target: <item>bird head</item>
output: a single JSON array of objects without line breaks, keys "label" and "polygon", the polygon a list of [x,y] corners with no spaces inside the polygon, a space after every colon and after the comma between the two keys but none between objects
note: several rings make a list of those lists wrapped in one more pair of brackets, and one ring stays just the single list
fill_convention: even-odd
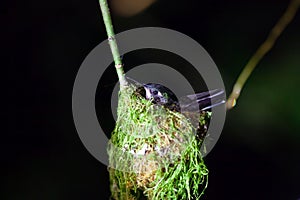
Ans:
[{"label": "bird head", "polygon": [[160,84],[150,83],[144,85],[145,93],[146,91],[145,97],[146,99],[151,100],[151,99],[156,103],[162,105],[164,105],[174,101],[178,101],[175,95],[171,90],[164,86]]}]

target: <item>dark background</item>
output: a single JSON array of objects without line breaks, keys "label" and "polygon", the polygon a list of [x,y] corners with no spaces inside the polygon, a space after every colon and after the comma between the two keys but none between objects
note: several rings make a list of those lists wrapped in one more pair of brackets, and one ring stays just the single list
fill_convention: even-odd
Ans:
[{"label": "dark background", "polygon": [[[1,135],[1,180],[3,184],[0,190],[0,199],[109,199],[109,181],[106,167],[91,156],[80,141],[73,123],[71,106],[72,88],[77,71],[84,59],[92,49],[106,38],[98,2],[94,1],[65,0],[39,1],[4,1],[0,8],[1,16],[1,75],[3,88],[1,98],[4,102],[1,109],[3,120]],[[272,51],[264,58],[247,83],[236,108],[228,112],[225,126],[220,139],[214,149],[205,159],[210,172],[209,183],[204,199],[288,199],[295,200],[300,198],[300,108],[299,104],[300,68],[300,14],[298,13],[292,23],[279,39]],[[227,92],[230,92],[234,82],[243,67],[259,45],[263,42],[270,30],[287,7],[289,1],[279,0],[249,0],[245,1],[231,0],[222,1],[218,0],[211,1],[189,0],[183,1],[159,0],[141,13],[130,17],[123,17],[112,11],[116,33],[136,27],[156,26],[174,29],[188,35],[199,42],[208,52],[216,63],[223,77]]]}]

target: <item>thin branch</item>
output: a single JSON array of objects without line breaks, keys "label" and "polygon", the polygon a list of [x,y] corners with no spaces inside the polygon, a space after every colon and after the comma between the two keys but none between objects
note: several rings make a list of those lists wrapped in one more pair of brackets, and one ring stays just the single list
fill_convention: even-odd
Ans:
[{"label": "thin branch", "polygon": [[115,67],[117,72],[121,88],[127,85],[127,82],[125,78],[122,61],[120,57],[120,55],[115,37],[114,31],[111,19],[110,12],[108,7],[107,0],[99,0],[101,10],[108,38],[108,40],[113,57],[115,63]]},{"label": "thin branch", "polygon": [[282,33],[290,22],[292,21],[295,16],[300,5],[300,0],[291,0],[291,1],[288,7],[282,16],[277,23],[273,28],[265,41],[257,50],[250,59],[239,76],[234,86],[231,94],[228,99],[226,105],[228,110],[234,107],[244,85],[247,80],[257,65],[261,60],[271,49],[278,38]]}]

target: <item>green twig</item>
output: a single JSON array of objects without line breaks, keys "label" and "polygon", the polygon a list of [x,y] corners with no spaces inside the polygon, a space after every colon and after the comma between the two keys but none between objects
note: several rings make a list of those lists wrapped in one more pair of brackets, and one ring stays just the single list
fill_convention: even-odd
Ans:
[{"label": "green twig", "polygon": [[110,13],[107,2],[106,0],[99,0],[101,10],[105,26],[108,38],[108,40],[113,57],[115,63],[115,67],[117,72],[121,88],[127,85],[127,81],[126,81],[124,72],[123,67],[122,61],[120,57],[120,55],[115,37],[115,36],[111,19]]},{"label": "green twig", "polygon": [[285,12],[271,31],[268,36],[264,43],[260,46],[250,59],[239,76],[234,86],[231,94],[228,99],[226,105],[228,110],[232,108],[236,105],[236,101],[238,98],[245,83],[251,74],[252,72],[260,61],[271,49],[274,45],[276,41],[281,34],[289,23],[292,21],[295,16],[300,5],[300,0],[291,0],[291,1],[288,7]]}]

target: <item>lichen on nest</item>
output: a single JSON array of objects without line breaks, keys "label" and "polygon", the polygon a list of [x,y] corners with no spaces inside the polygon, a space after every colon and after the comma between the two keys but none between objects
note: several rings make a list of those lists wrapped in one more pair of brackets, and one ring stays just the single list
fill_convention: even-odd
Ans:
[{"label": "lichen on nest", "polygon": [[189,119],[181,113],[172,111],[143,98],[137,91],[136,86],[130,85],[122,89],[119,94],[119,98],[117,114],[118,118],[108,146],[109,165],[112,199],[120,200],[127,199],[147,199],[151,200],[170,199],[199,199],[207,186],[208,170],[205,165],[201,155],[200,149],[208,124],[210,114],[203,112],[199,117],[199,126],[195,127],[191,124]]}]

